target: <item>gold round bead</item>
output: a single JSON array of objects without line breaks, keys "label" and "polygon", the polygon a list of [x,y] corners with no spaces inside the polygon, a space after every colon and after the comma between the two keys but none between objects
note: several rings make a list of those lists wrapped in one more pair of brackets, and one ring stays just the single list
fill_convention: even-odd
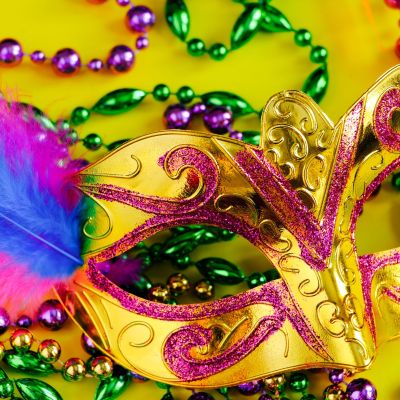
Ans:
[{"label": "gold round bead", "polygon": [[324,389],[323,398],[325,400],[345,400],[346,398],[346,394],[344,390],[338,385],[334,385],[327,386],[325,390]]},{"label": "gold round bead", "polygon": [[113,362],[109,357],[103,356],[97,356],[91,360],[89,366],[91,371],[96,377],[100,379],[104,379],[108,378],[112,375],[113,371]]},{"label": "gold round bead", "polygon": [[283,374],[279,374],[281,375],[277,375],[267,378],[264,379],[264,384],[266,388],[268,391],[273,393],[278,392],[282,392],[286,384],[286,376]]},{"label": "gold round bead", "polygon": [[172,294],[176,295],[180,295],[186,292],[190,289],[190,283],[187,277],[181,273],[177,273],[170,276],[169,277],[167,281],[167,284]]},{"label": "gold round bead", "polygon": [[46,362],[47,363],[52,363],[56,362],[59,358],[61,354],[61,348],[59,344],[56,340],[50,339],[49,339],[42,341],[39,345],[38,350],[38,354],[42,361]]},{"label": "gold round bead", "polygon": [[169,302],[170,298],[170,293],[169,289],[166,285],[159,283],[161,284],[156,284],[151,288],[150,289],[148,293],[148,299],[152,301],[163,303]]},{"label": "gold round bead", "polygon": [[79,358],[69,358],[65,363],[62,369],[62,374],[65,380],[70,381],[77,381],[82,380],[86,373],[86,368],[85,364],[83,360]]},{"label": "gold round bead", "polygon": [[31,347],[33,343],[33,336],[32,334],[29,330],[21,328],[20,329],[16,329],[13,333],[10,338],[10,343],[13,349],[18,352],[23,352],[28,351]]},{"label": "gold round bead", "polygon": [[211,299],[214,295],[214,287],[212,283],[207,280],[204,279],[199,281],[195,284],[194,291],[196,295],[196,296],[202,300],[206,300]]}]

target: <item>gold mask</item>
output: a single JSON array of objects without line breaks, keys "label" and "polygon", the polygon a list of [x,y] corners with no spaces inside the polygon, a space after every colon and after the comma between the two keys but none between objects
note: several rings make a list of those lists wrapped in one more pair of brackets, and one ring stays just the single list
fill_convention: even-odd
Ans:
[{"label": "gold mask", "polygon": [[[348,368],[362,370],[369,367],[380,344],[396,336],[400,330],[400,250],[394,250],[358,257],[355,244],[355,226],[363,204],[378,186],[400,163],[400,136],[394,125],[394,112],[400,108],[400,66],[384,75],[334,126],[313,100],[298,91],[285,91],[271,97],[263,112],[260,146],[254,146],[220,136],[191,131],[162,131],[130,142],[80,172],[75,183],[91,200],[90,216],[84,227],[84,251],[85,267],[75,277],[73,288],[60,296],[73,318],[97,345],[124,367],[155,380],[188,387],[217,387],[233,385],[286,371],[316,367]],[[279,272],[282,278],[235,296],[207,303],[176,306],[151,302],[128,293],[110,282],[96,267],[96,263],[115,257],[161,230],[185,224],[210,224],[236,232],[258,247]]]}]

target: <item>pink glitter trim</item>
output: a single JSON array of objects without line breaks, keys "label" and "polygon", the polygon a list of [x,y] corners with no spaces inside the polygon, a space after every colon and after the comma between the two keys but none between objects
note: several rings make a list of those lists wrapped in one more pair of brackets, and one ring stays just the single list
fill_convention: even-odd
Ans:
[{"label": "pink glitter trim", "polygon": [[400,108],[400,90],[397,88],[390,88],[382,95],[378,104],[375,110],[373,123],[375,132],[377,136],[385,148],[390,151],[400,151],[400,136],[391,126],[390,121],[395,110]]}]

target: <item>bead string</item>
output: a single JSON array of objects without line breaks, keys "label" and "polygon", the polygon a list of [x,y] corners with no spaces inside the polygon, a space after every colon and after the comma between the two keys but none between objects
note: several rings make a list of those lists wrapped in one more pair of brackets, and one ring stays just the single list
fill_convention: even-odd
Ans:
[{"label": "bead string", "polygon": [[312,44],[312,34],[306,29],[294,29],[286,16],[279,10],[269,4],[270,0],[249,1],[245,0],[233,0],[234,2],[242,4],[244,9],[233,26],[230,37],[230,48],[221,43],[215,43],[207,48],[204,41],[199,38],[188,39],[190,28],[190,15],[185,0],[166,0],[165,13],[168,26],[174,35],[180,40],[185,43],[189,54],[196,57],[200,57],[207,53],[212,60],[222,61],[230,52],[235,51],[245,45],[259,32],[275,33],[280,32],[290,32],[294,34],[295,44],[301,47],[310,47],[310,62],[321,65],[305,80],[302,90],[319,102],[325,94],[328,87],[328,71],[327,62],[328,52],[325,47]]},{"label": "bead string", "polygon": [[[136,51],[132,50],[129,46],[123,45],[117,45],[111,49],[105,61],[98,58],[90,60],[85,66],[90,70],[94,72],[98,72],[106,68],[114,73],[119,73],[128,71],[133,67],[137,53],[142,50],[147,48],[149,44],[146,30],[155,24],[155,15],[147,6],[136,6],[129,0],[117,0],[117,4],[123,7],[128,6],[130,7],[125,17],[125,21],[128,28],[132,32],[141,34],[137,38],[135,43]],[[70,76],[78,72],[82,65],[81,59],[79,53],[70,48],[64,48],[57,51],[53,57],[49,59],[42,50],[36,50],[31,53],[24,53],[21,44],[14,39],[7,38],[0,42],[0,66],[15,66],[21,63],[24,56],[28,56],[34,64],[43,64],[49,60],[55,72],[64,76]],[[90,2],[100,3],[105,1],[92,1]]]},{"label": "bead string", "polygon": [[[400,10],[400,0],[385,0],[386,5],[394,9]],[[399,37],[396,42],[394,47],[394,51],[398,58],[399,57],[400,59],[400,37]],[[400,20],[399,18],[398,24],[400,25]]]}]

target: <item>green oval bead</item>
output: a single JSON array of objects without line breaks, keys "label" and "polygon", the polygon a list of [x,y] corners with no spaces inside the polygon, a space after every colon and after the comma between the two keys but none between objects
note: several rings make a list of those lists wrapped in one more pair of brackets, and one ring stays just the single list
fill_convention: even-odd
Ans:
[{"label": "green oval bead", "polygon": [[201,236],[201,232],[193,231],[189,231],[178,235],[174,235],[167,240],[164,244],[162,251],[163,255],[174,257],[187,254],[193,251],[198,245],[198,241]]},{"label": "green oval bead", "polygon": [[280,276],[279,272],[275,269],[271,269],[264,272],[264,276],[265,276],[268,282],[271,281],[275,280],[280,278]]},{"label": "green oval bead", "polygon": [[216,283],[224,285],[235,285],[243,282],[245,278],[245,274],[235,265],[224,259],[215,257],[203,259],[195,263],[200,273],[213,283]]},{"label": "green oval bead", "polygon": [[152,93],[155,100],[160,101],[165,101],[170,97],[171,91],[169,87],[167,85],[163,84],[159,84],[155,86]]},{"label": "green oval bead", "polygon": [[179,101],[182,103],[186,104],[191,102],[195,96],[195,94],[193,90],[188,86],[181,86],[183,87],[179,88],[176,94]]},{"label": "green oval bead", "polygon": [[167,23],[173,33],[182,41],[186,40],[190,27],[190,16],[186,4],[184,0],[167,0],[165,8],[165,15]]},{"label": "green oval bead", "polygon": [[326,64],[324,64],[312,72],[305,82],[302,88],[302,91],[311,97],[318,103],[322,100],[327,90],[329,81],[329,77],[327,69]]},{"label": "green oval bead", "polygon": [[40,399],[53,400],[62,400],[61,395],[50,385],[45,382],[35,379],[27,378],[14,380],[19,391],[25,400],[36,400]]},{"label": "green oval bead", "polygon": [[191,265],[191,260],[190,255],[183,255],[172,259],[172,263],[179,269],[181,270],[185,269]]},{"label": "green oval bead", "polygon": [[264,14],[259,4],[255,3],[244,4],[245,9],[239,17],[233,27],[231,34],[231,49],[237,49],[241,47],[254,37],[254,36],[258,31],[260,27],[261,20]]},{"label": "green oval bead", "polygon": [[204,41],[198,38],[193,38],[187,42],[187,50],[189,54],[196,57],[204,55],[207,50]]},{"label": "green oval bead", "polygon": [[132,109],[141,103],[148,93],[140,89],[130,88],[122,88],[108,93],[97,101],[97,103],[92,107],[92,111],[104,115],[115,115],[123,113]]},{"label": "green oval bead", "polygon": [[60,130],[65,131],[69,131],[71,128],[70,122],[67,120],[59,120],[57,123],[57,128]]},{"label": "green oval bead", "polygon": [[300,29],[295,32],[294,37],[295,43],[299,46],[304,47],[310,45],[312,40],[312,36],[311,32],[306,29]]},{"label": "green oval bead", "polygon": [[170,392],[166,392],[168,393],[165,393],[161,399],[162,400],[174,400],[174,399],[171,393]]},{"label": "green oval bead", "polygon": [[301,400],[317,400],[317,397],[312,394],[307,394],[303,395],[300,399]]},{"label": "green oval bead", "polygon": [[292,26],[285,15],[277,9],[265,3],[265,11],[261,23],[261,29],[267,32],[281,32],[290,31],[293,29]]},{"label": "green oval bead", "polygon": [[259,272],[254,272],[247,277],[247,282],[248,286],[250,289],[261,285],[267,283],[267,279],[266,279],[265,275]]},{"label": "green oval bead", "polygon": [[93,151],[97,150],[102,146],[103,142],[101,138],[98,134],[94,133],[90,133],[92,134],[88,134],[83,140],[83,145],[88,149]]},{"label": "green oval bead", "polygon": [[133,282],[127,289],[130,293],[132,293],[141,297],[145,297],[152,286],[152,284],[150,280],[146,275],[142,274],[140,274],[138,279]]},{"label": "green oval bead", "polygon": [[14,392],[14,386],[11,380],[9,379],[3,379],[1,380],[0,381],[0,398],[7,398],[11,397]]},{"label": "green oval bead", "polygon": [[221,395],[226,396],[228,394],[229,390],[229,388],[225,387],[220,387],[222,388],[218,388],[217,390]]},{"label": "green oval bead", "polygon": [[74,125],[78,125],[83,123],[89,120],[91,114],[90,110],[84,107],[77,107],[72,111],[71,116],[71,121]]},{"label": "green oval bead", "polygon": [[106,400],[115,399],[122,394],[132,381],[132,380],[129,374],[123,374],[119,376],[113,376],[109,378],[100,381],[99,385],[97,387],[95,395],[94,400]]},{"label": "green oval bead", "polygon": [[227,48],[224,44],[220,43],[215,43],[209,48],[208,52],[211,58],[215,60],[219,61],[224,59],[228,53],[228,49]]},{"label": "green oval bead", "polygon": [[220,236],[222,240],[227,241],[232,240],[236,235],[235,233],[230,231],[226,229],[222,229],[220,232]]},{"label": "green oval bead", "polygon": [[113,142],[106,146],[108,151],[112,151],[118,148],[124,144],[125,143],[129,141],[131,139],[122,139]]},{"label": "green oval bead", "polygon": [[250,114],[254,112],[254,111],[250,104],[245,100],[241,97],[233,93],[224,91],[215,91],[211,92],[208,92],[200,96],[202,101],[208,106],[221,106],[228,107],[233,113],[234,117],[238,117]]},{"label": "green oval bead", "polygon": [[243,138],[243,142],[250,144],[256,145],[258,146],[260,142],[260,132],[258,131],[242,131]]},{"label": "green oval bead", "polygon": [[302,392],[306,390],[308,386],[309,382],[308,378],[304,373],[298,372],[294,372],[289,378],[289,385],[290,389],[296,392]]},{"label": "green oval bead", "polygon": [[172,386],[171,385],[161,382],[155,382],[157,387],[161,389],[167,390],[168,389]]},{"label": "green oval bead", "polygon": [[397,172],[392,175],[391,183],[393,187],[397,190],[400,190],[400,172]]},{"label": "green oval bead", "polygon": [[313,46],[310,53],[310,60],[315,63],[321,63],[325,62],[328,56],[328,52],[326,48],[322,46]]},{"label": "green oval bead", "polygon": [[54,368],[51,364],[41,361],[37,353],[31,351],[21,354],[17,353],[13,350],[9,350],[5,352],[3,360],[8,366],[17,370],[31,374],[41,375],[45,376],[50,374],[54,372]]}]

